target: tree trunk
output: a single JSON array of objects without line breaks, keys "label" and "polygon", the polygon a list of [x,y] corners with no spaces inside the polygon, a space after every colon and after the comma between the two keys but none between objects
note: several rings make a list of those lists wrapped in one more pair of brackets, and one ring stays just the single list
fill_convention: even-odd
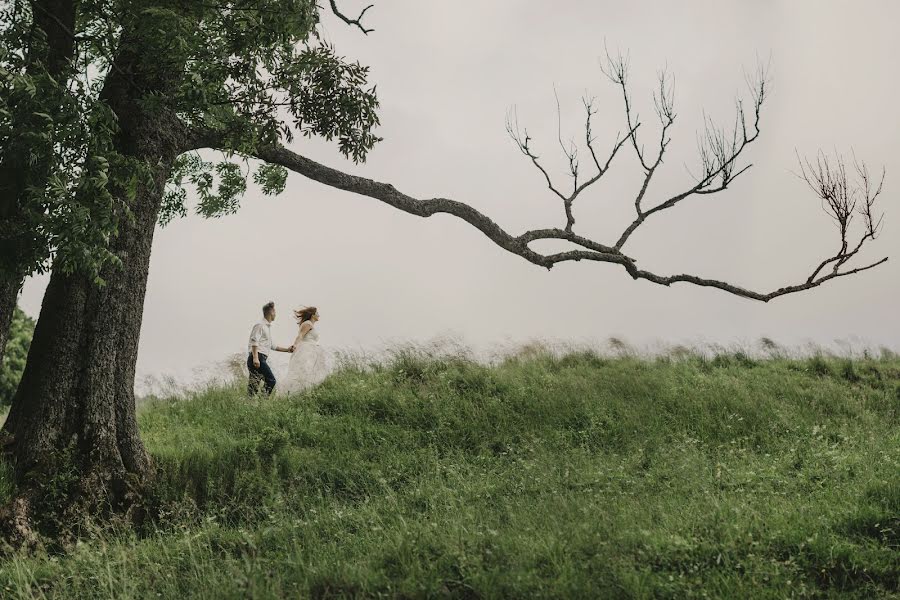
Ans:
[{"label": "tree trunk", "polygon": [[[16,471],[21,481],[31,470],[41,472],[67,449],[75,454],[77,467],[85,474],[96,473],[106,480],[114,496],[121,498],[127,473],[143,478],[150,473],[150,463],[138,435],[135,417],[133,384],[152,240],[159,204],[159,187],[141,190],[131,207],[134,221],[124,223],[115,242],[115,251],[123,262],[122,269],[104,273],[107,284],[99,288],[87,275],[54,273],[47,289],[24,373],[5,429],[14,436]],[[156,179],[164,184],[166,172]]]},{"label": "tree trunk", "polygon": [[[118,233],[109,246],[123,264],[106,266],[100,275],[106,283],[99,287],[90,275],[54,272],[47,288],[23,376],[3,430],[15,465],[18,493],[5,522],[8,536],[29,537],[31,526],[53,537],[93,516],[124,512],[135,506],[154,469],[138,433],[135,410],[134,377],[152,242],[165,184],[178,154],[185,144],[185,130],[175,114],[157,109],[150,113],[141,103],[140,93],[167,93],[166,83],[158,72],[142,79],[141,60],[158,60],[158,55],[125,43],[100,95],[117,115],[119,130],[115,138],[115,151],[124,157],[149,166],[150,178],[140,177],[134,199],[127,200],[125,189],[119,189],[110,176],[110,191],[129,206],[130,216],[120,215]],[[51,498],[42,490],[58,488],[64,481],[62,493]],[[123,175],[130,175],[134,166],[125,164]],[[54,478],[55,486],[41,485]]]},{"label": "tree trunk", "polygon": [[[17,510],[27,513],[28,520],[48,514],[56,519],[51,527],[36,523],[52,535],[58,522],[76,523],[79,517],[127,510],[153,474],[152,464],[139,435],[135,412],[134,379],[152,241],[163,188],[171,166],[170,160],[156,170],[154,185],[141,188],[130,207],[134,220],[124,220],[112,247],[123,263],[121,268],[112,268],[103,273],[106,285],[99,287],[88,275],[53,273],[46,292],[23,376],[3,430],[10,446],[23,505]],[[64,505],[49,505],[50,499],[34,495],[39,485],[60,477],[73,484],[64,491]]]}]

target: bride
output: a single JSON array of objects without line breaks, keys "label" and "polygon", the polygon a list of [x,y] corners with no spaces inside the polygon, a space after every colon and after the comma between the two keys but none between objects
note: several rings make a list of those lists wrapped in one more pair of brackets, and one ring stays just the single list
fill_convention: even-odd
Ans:
[{"label": "bride", "polygon": [[300,392],[316,385],[324,380],[328,373],[325,352],[318,344],[319,337],[315,327],[320,317],[319,312],[315,306],[299,308],[293,312],[299,325],[299,332],[294,343],[294,350],[289,363],[287,373],[278,387],[282,394],[290,394]]}]

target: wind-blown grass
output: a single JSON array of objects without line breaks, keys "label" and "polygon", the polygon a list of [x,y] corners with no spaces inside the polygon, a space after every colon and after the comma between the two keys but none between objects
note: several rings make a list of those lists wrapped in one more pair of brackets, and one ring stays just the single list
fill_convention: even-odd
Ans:
[{"label": "wind-blown grass", "polygon": [[900,361],[894,357],[876,360],[755,358],[739,353],[706,358],[685,352],[669,358],[603,357],[587,351],[556,357],[535,352],[488,367],[464,359],[400,352],[389,365],[342,369],[313,391],[295,397],[247,400],[241,388],[210,389],[185,399],[149,401],[140,412],[141,430],[161,472],[152,500],[160,515],[148,530],[101,533],[59,556],[14,554],[0,560],[0,593],[7,598],[548,597],[773,597],[890,597],[900,592]]}]

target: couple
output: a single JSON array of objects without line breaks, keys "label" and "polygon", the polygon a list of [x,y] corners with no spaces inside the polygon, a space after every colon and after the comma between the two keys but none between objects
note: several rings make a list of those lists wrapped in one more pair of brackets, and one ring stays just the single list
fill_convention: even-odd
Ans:
[{"label": "couple", "polygon": [[316,307],[302,307],[294,311],[295,317],[299,326],[299,332],[294,342],[290,347],[284,348],[273,344],[271,332],[271,322],[275,320],[276,313],[274,302],[269,302],[262,307],[263,320],[255,324],[251,331],[248,347],[249,352],[247,363],[249,374],[248,392],[251,396],[258,392],[260,385],[264,384],[266,393],[271,394],[276,385],[276,378],[267,362],[269,353],[276,351],[292,353],[287,373],[278,387],[278,394],[288,394],[298,392],[318,384],[327,376],[327,370],[324,351],[318,344],[318,334],[314,328],[319,319],[319,313]]}]

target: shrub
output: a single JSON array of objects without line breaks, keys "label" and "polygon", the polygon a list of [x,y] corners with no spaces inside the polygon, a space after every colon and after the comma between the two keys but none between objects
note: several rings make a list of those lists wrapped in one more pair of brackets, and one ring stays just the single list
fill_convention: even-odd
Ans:
[{"label": "shrub", "polygon": [[16,307],[11,324],[9,340],[3,355],[3,359],[0,365],[0,406],[9,405],[16,390],[24,369],[35,326],[35,321],[29,317],[20,309]]}]

